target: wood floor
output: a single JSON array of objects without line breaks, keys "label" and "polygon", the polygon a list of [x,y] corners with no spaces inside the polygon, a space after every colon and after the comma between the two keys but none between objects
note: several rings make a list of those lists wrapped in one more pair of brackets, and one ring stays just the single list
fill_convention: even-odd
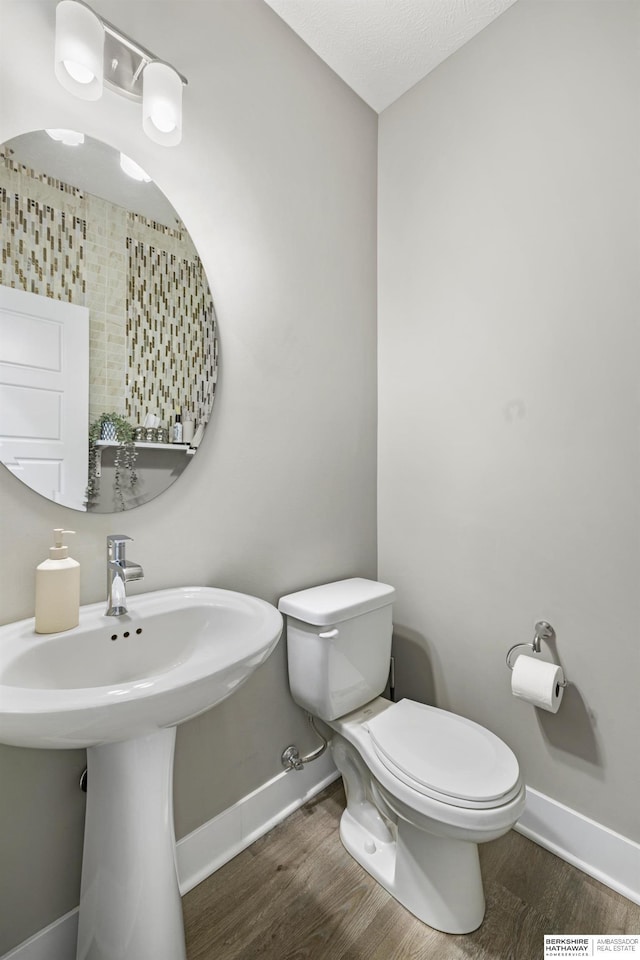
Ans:
[{"label": "wood floor", "polygon": [[428,928],[400,906],[345,852],[338,837],[338,822],[345,803],[340,780],[187,894],[183,899],[188,960],[542,960],[544,934],[597,934],[640,933],[640,908],[513,831],[501,839],[480,847],[487,906],[485,921],[479,930],[466,936],[450,936]]}]

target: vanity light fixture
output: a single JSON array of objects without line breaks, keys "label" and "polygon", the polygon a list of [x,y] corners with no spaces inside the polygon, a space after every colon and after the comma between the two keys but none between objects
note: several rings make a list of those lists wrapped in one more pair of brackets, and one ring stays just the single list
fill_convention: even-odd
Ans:
[{"label": "vanity light fixture", "polygon": [[82,145],[85,139],[84,134],[79,132],[68,129],[46,129],[45,131],[52,140],[60,142],[68,146],[73,146]]},{"label": "vanity light fixture", "polygon": [[55,69],[56,77],[64,88],[82,99],[95,101],[101,97],[103,89],[104,31],[102,22],[89,7],[71,0],[63,0],[56,8]]},{"label": "vanity light fixture", "polygon": [[55,74],[63,88],[83,99],[94,100],[101,98],[104,83],[112,90],[132,100],[142,102],[143,128],[146,134],[156,143],[169,146],[178,144],[182,136],[182,88],[188,81],[169,64],[162,61],[92,10],[83,0],[61,0],[56,7]]},{"label": "vanity light fixture", "polygon": [[134,179],[141,182],[150,182],[151,178],[142,167],[125,154],[121,152],[120,155],[120,167],[125,174]]}]

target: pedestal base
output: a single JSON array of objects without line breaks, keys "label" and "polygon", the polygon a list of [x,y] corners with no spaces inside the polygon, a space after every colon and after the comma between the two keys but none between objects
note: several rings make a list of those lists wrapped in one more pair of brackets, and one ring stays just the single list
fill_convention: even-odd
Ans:
[{"label": "pedestal base", "polygon": [[134,740],[92,747],[87,750],[88,785],[77,955],[77,960],[186,960],[181,900],[176,873],[172,794],[173,790],[173,762],[176,730],[171,727]]}]

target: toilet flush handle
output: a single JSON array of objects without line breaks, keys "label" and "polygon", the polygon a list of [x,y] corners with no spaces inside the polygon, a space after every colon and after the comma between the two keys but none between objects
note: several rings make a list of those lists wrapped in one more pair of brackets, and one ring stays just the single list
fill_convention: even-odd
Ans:
[{"label": "toilet flush handle", "polygon": [[319,638],[324,639],[332,639],[336,637],[339,633],[338,629],[334,628],[334,629],[327,631],[318,633]]}]

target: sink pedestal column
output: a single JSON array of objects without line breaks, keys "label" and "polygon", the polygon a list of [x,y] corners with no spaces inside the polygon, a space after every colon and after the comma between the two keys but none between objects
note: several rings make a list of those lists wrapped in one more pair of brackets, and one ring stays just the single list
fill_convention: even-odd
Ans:
[{"label": "sink pedestal column", "polygon": [[173,813],[173,762],[176,731],[174,726],[133,740],[90,747],[87,752],[88,786],[79,921],[77,960],[186,960],[181,900],[176,873]]}]

